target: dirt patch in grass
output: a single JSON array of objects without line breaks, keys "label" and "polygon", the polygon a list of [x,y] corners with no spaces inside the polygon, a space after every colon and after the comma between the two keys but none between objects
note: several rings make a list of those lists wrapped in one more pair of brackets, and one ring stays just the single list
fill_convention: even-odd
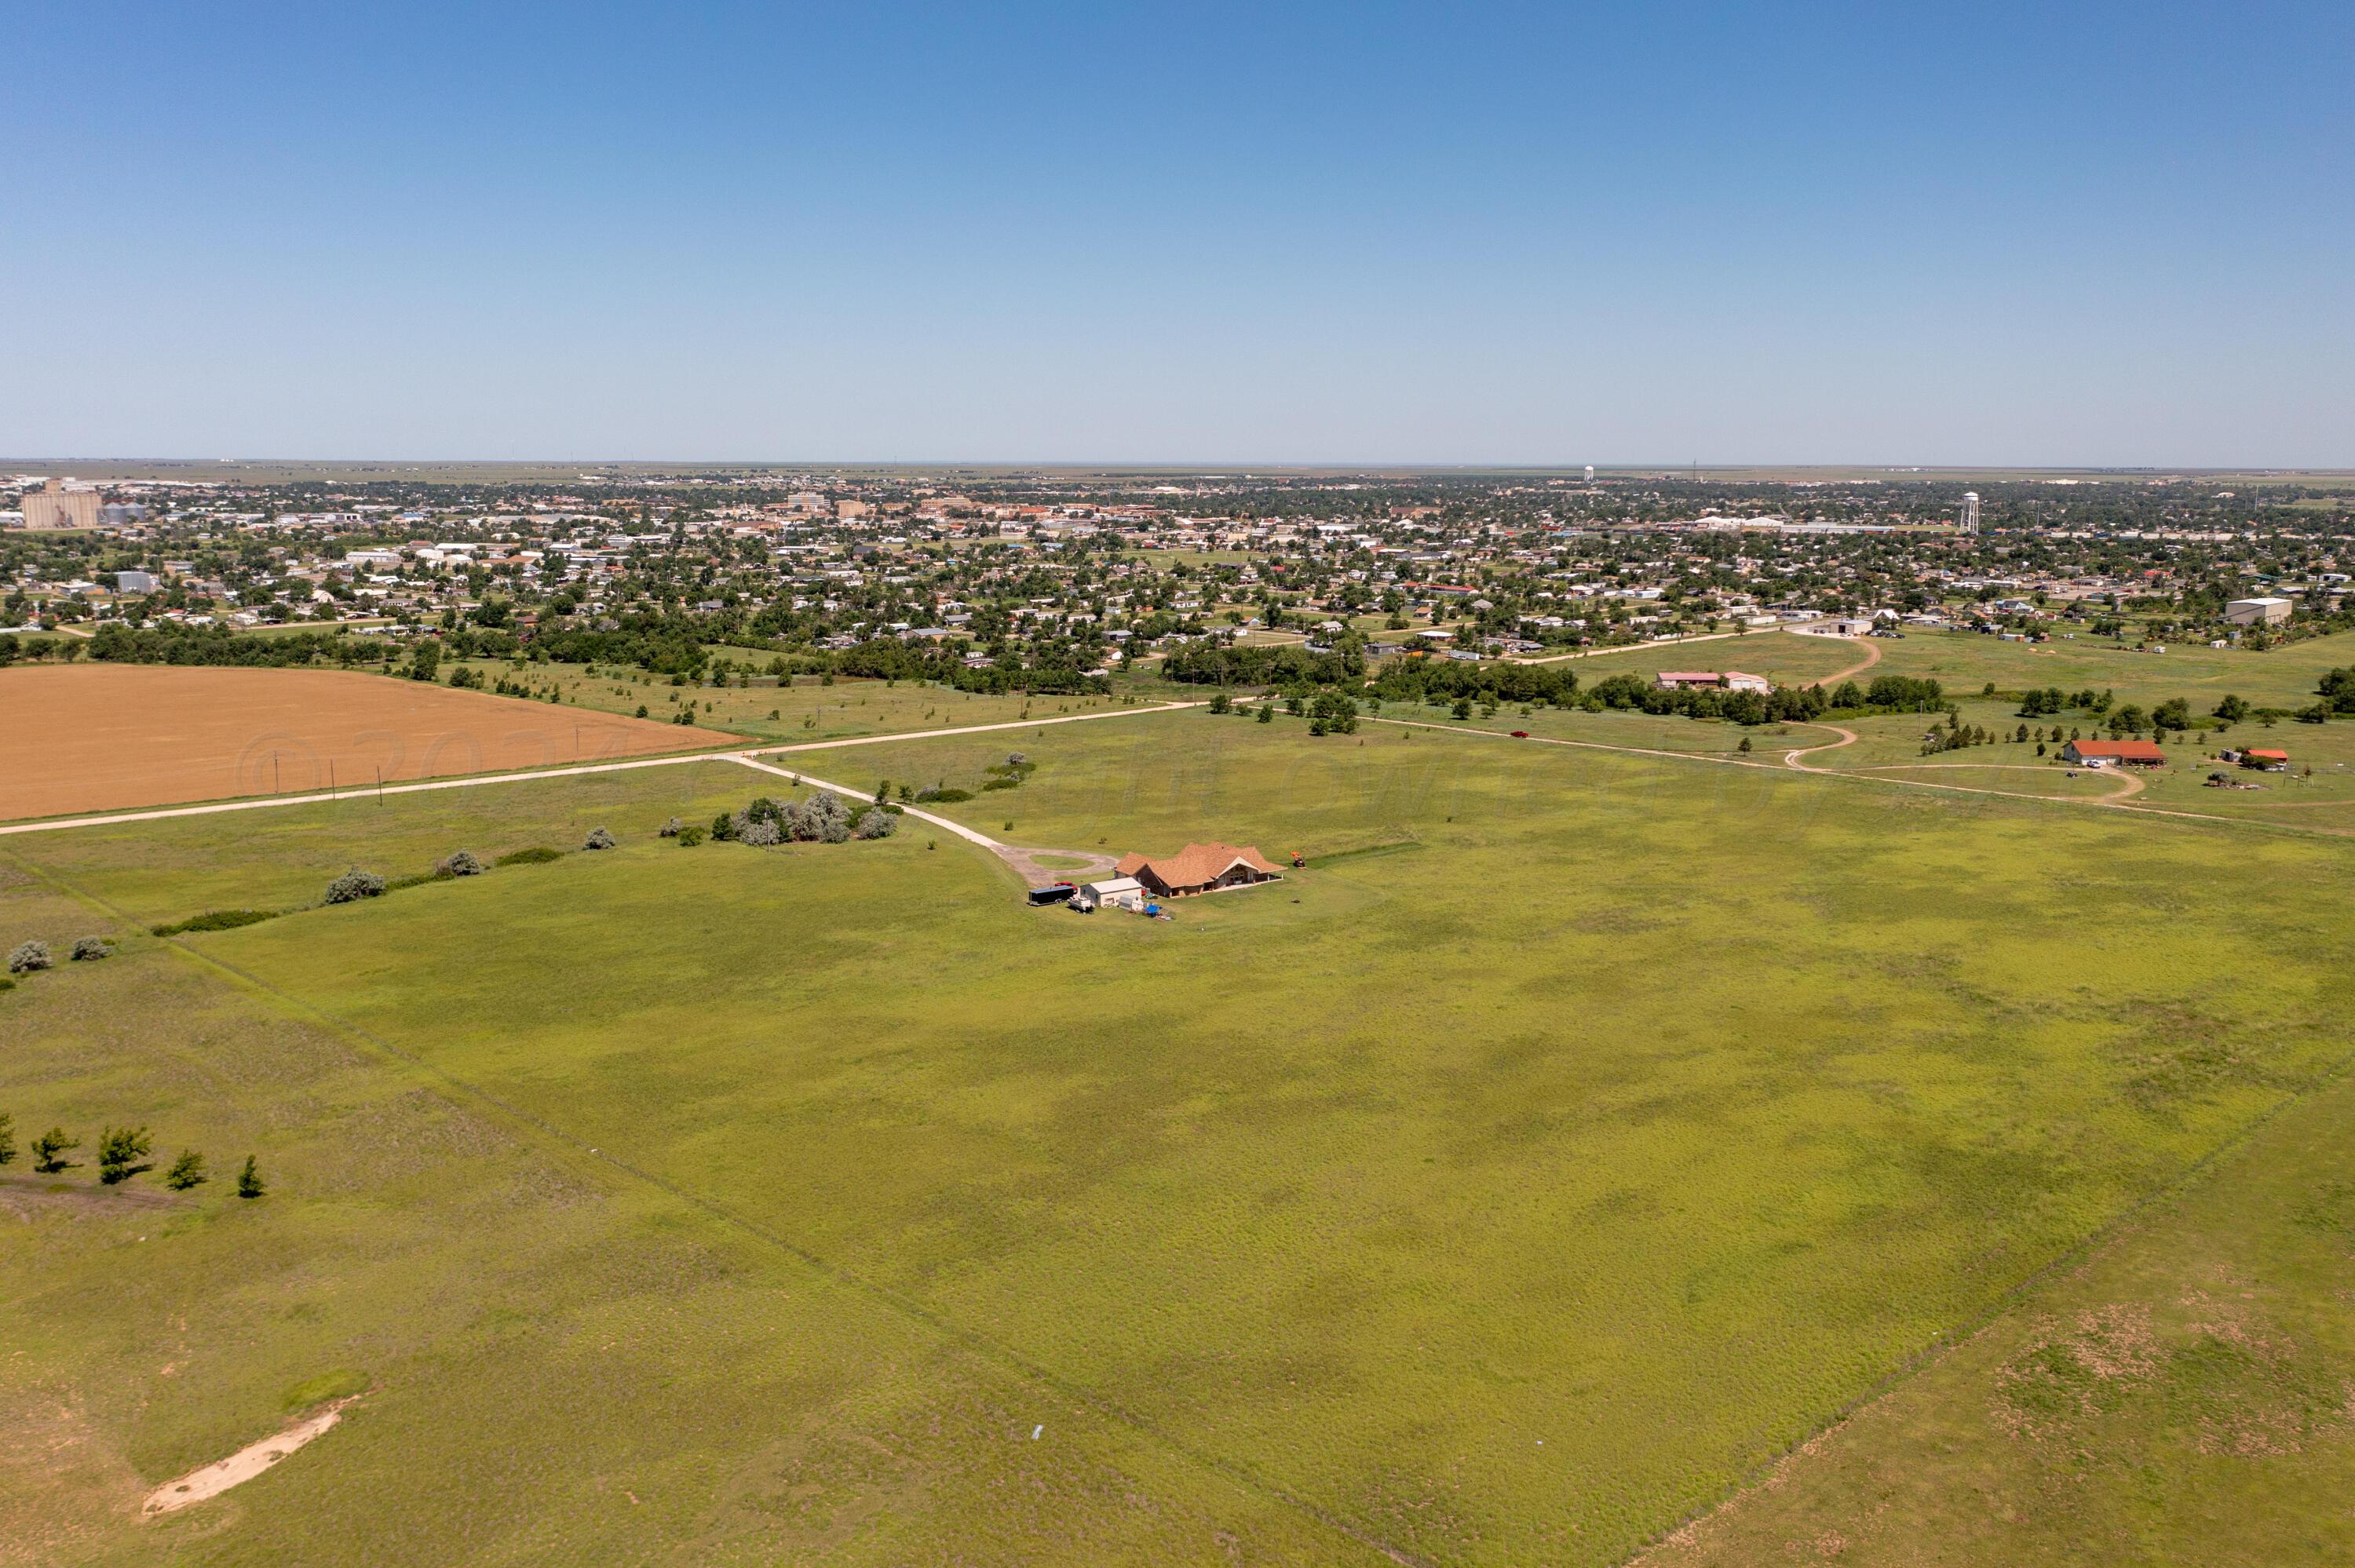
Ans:
[{"label": "dirt patch in grass", "polygon": [[340,1421],[343,1411],[358,1394],[338,1399],[269,1437],[252,1443],[231,1456],[159,1486],[144,1499],[143,1513],[151,1516],[170,1512],[202,1502],[258,1476],[332,1429]]},{"label": "dirt patch in grass", "polygon": [[103,1214],[167,1210],[185,1206],[186,1201],[170,1192],[127,1182],[110,1188],[77,1175],[0,1175],[0,1213],[26,1221],[44,1213],[66,1213],[96,1217]]}]

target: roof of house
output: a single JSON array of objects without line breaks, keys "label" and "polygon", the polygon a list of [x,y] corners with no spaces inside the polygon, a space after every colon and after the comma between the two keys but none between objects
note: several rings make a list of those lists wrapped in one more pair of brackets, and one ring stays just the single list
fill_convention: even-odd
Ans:
[{"label": "roof of house", "polygon": [[2125,760],[2165,760],[2167,755],[2164,747],[2153,742],[2142,741],[2106,741],[2079,740],[2069,743],[2080,757],[2105,758]]},{"label": "roof of house", "polygon": [[1133,876],[1147,868],[1166,887],[1199,886],[1215,880],[1240,861],[1255,870],[1273,876],[1279,871],[1252,846],[1235,846],[1215,842],[1208,843],[1190,843],[1174,856],[1156,857],[1135,852],[1120,860],[1115,869],[1121,876]]},{"label": "roof of house", "polygon": [[1723,678],[1717,672],[1689,672],[1664,671],[1658,673],[1657,679],[1663,683],[1717,683]]},{"label": "roof of house", "polygon": [[1142,890],[1142,885],[1133,876],[1124,874],[1114,878],[1100,880],[1083,885],[1083,890],[1098,897],[1124,893]]},{"label": "roof of house", "polygon": [[2286,750],[2256,748],[2244,748],[2243,756],[2286,761],[2288,755]]}]

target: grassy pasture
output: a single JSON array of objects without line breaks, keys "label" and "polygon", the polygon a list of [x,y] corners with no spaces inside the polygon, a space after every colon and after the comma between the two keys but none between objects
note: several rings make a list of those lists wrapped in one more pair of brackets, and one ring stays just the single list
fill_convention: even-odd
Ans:
[{"label": "grassy pasture", "polygon": [[1729,1568],[1814,1556],[1862,1565],[1919,1563],[2273,1565],[2355,1561],[2355,1513],[2346,1503],[2355,1475],[2355,1412],[2345,1403],[2355,1361],[2355,1149],[2344,1133],[2355,1107],[2355,1083],[2344,1079],[2283,1112],[2200,1182],[2141,1216],[2114,1245],[1775,1471],[1775,1478],[1643,1560],[1645,1568]]},{"label": "grassy pasture", "polygon": [[1864,661],[1871,648],[1893,645],[1881,639],[1868,644],[1848,639],[1799,635],[1778,630],[1757,630],[1740,635],[1604,651],[1556,662],[1548,667],[1575,672],[1582,689],[1617,673],[1631,673],[1647,682],[1666,670],[1735,670],[1764,676],[1777,685],[1805,685],[1825,680]]},{"label": "grassy pasture", "polygon": [[[692,701],[699,726],[783,745],[875,734],[1010,721],[1029,715],[1047,716],[1118,707],[1118,696],[1039,696],[973,694],[926,683],[840,679],[829,686],[808,675],[782,687],[774,677],[755,675],[748,687],[671,686],[666,677],[604,667],[592,678],[585,665],[479,660],[457,662],[482,673],[486,682],[501,677],[522,682],[535,691],[554,690],[568,703],[632,716],[644,705],[651,719],[668,720]],[[734,650],[735,659],[764,663],[767,656]]]},{"label": "grassy pasture", "polygon": [[[208,1152],[215,1180],[184,1198],[164,1192],[152,1174],[109,1191],[83,1166],[52,1178],[0,1171],[0,1278],[11,1354],[0,1366],[0,1540],[31,1563],[447,1563],[464,1561],[912,1562],[950,1560],[1223,1563],[1236,1544],[1268,1561],[1369,1561],[1299,1511],[1200,1465],[612,1162],[330,1026],[268,989],[190,958],[60,892],[0,850],[0,918],[11,938],[108,931],[123,943],[115,958],[35,977],[0,998],[0,1105],[28,1132],[60,1121],[90,1141],[104,1120],[150,1124],[164,1161],[184,1146]],[[268,1435],[311,1398],[365,1385],[343,1426],[282,1467],[208,1504],[148,1525],[136,1515],[146,1489]],[[597,857],[491,874],[501,895],[569,895],[620,863],[709,854],[641,842]],[[859,844],[801,852],[822,896],[849,903]],[[237,1160],[258,1153],[271,1192],[248,1204],[229,1191]],[[446,883],[392,895],[375,908],[448,895]],[[120,892],[120,876],[92,866],[75,873]],[[315,934],[345,909],[295,916]],[[451,820],[447,832],[480,840],[484,823]]]},{"label": "grassy pasture", "polygon": [[[1025,785],[945,810],[1025,842],[1157,851],[1211,835],[1320,858],[1276,886],[1182,904],[1173,923],[1023,909],[997,867],[942,835],[774,852],[654,842],[652,824],[740,802],[763,781],[718,762],[395,799],[372,819],[336,806],[16,839],[0,853],[147,921],[315,890],[352,857],[395,869],[465,844],[488,856],[610,821],[623,848],[186,939],[240,983],[134,934],[110,964],[64,967],[0,999],[0,1104],[26,1125],[124,1115],[262,1150],[286,1191],[146,1245],[53,1215],[39,1274],[0,1274],[41,1312],[36,1399],[77,1399],[98,1452],[150,1483],[266,1432],[290,1384],[349,1367],[376,1384],[349,1424],[275,1473],[147,1537],[214,1561],[358,1561],[354,1529],[429,1451],[438,1490],[403,1516],[393,1558],[582,1554],[854,1561],[1368,1561],[1369,1539],[1430,1563],[1611,1563],[1735,1484],[2340,1063],[2354,936],[2323,896],[2355,848],[2098,813],[1375,726],[1342,738],[1192,713],[812,753],[814,772],[974,786],[1012,747],[1041,765]],[[337,1107],[444,1083],[499,1135],[493,1153],[425,1162],[381,1190]],[[5,888],[10,931],[68,938],[92,917],[24,874]],[[205,1329],[206,1384],[164,1379],[140,1330],[177,1317]],[[300,1026],[338,1086],[243,1054]],[[304,1020],[314,1009],[421,1062],[412,1070]],[[247,1221],[272,1225],[264,1269],[239,1268]],[[541,1213],[533,1171],[565,1172],[559,1220]],[[123,1043],[93,1060],[76,1031],[95,1018]],[[63,1530],[56,1499],[22,1507],[27,1529]],[[409,1283],[379,1306],[367,1283],[397,1269]],[[83,1555],[139,1555],[119,1532]],[[136,1304],[105,1298],[136,1264]]]},{"label": "grassy pasture", "polygon": [[2215,650],[2201,644],[2168,644],[2166,653],[2139,652],[2083,633],[2041,644],[2009,642],[1974,633],[1908,630],[1905,638],[1880,640],[1884,662],[1872,672],[1938,678],[1953,697],[1973,696],[1989,681],[2005,692],[2058,685],[2065,694],[2083,688],[2115,690],[2119,700],[2148,706],[2178,695],[2189,699],[2195,714],[2205,715],[2228,693],[2239,694],[2254,706],[2302,707],[2314,701],[2315,680],[2327,669],[2355,664],[2355,632],[2319,638],[2257,652],[2233,648]]},{"label": "grassy pasture", "polygon": [[0,856],[13,850],[102,899],[143,927],[221,908],[279,908],[311,904],[336,875],[352,865],[393,877],[422,873],[459,848],[470,849],[485,862],[527,847],[576,850],[591,829],[603,825],[625,846],[650,842],[668,816],[702,823],[761,793],[781,794],[783,782],[731,763],[698,760],[623,772],[578,775],[415,794],[355,792],[340,801],[311,807],[233,812],[157,822],[131,822],[0,840]]}]

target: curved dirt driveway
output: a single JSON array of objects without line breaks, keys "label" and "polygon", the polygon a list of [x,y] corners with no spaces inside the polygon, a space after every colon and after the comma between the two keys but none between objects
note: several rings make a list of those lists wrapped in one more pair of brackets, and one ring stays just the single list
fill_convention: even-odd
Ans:
[{"label": "curved dirt driveway", "polygon": [[[1881,662],[1882,652],[1877,642],[1870,638],[1842,640],[1859,643],[1865,655],[1859,662],[1819,679],[1815,684],[1831,684],[1848,679]],[[1809,635],[1795,631],[1794,635]]]},{"label": "curved dirt driveway", "polygon": [[1840,738],[1814,747],[1788,750],[1785,755],[1785,765],[1802,771],[1825,772],[1833,770],[1814,768],[1801,762],[1801,758],[1853,745],[1859,738],[1855,732],[1839,726],[1827,724],[1810,723],[1806,726],[1829,729]]}]

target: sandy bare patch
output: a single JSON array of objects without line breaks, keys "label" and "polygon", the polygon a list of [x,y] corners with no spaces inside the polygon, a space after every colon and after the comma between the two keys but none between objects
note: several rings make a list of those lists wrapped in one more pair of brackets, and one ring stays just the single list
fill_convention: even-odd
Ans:
[{"label": "sandy bare patch", "polygon": [[733,737],[698,728],[353,672],[94,664],[13,668],[0,673],[0,821],[324,789],[357,790],[374,783],[612,760],[730,743]]},{"label": "sandy bare patch", "polygon": [[28,1221],[41,1213],[63,1212],[92,1216],[172,1210],[187,1206],[186,1201],[168,1192],[126,1183],[107,1187],[69,1176],[17,1176],[0,1174],[0,1214]]},{"label": "sandy bare patch", "polygon": [[235,1454],[158,1487],[146,1497],[142,1512],[148,1517],[168,1513],[210,1499],[268,1470],[283,1458],[324,1435],[340,1421],[342,1411],[357,1395],[333,1402],[277,1434],[249,1446]]}]

